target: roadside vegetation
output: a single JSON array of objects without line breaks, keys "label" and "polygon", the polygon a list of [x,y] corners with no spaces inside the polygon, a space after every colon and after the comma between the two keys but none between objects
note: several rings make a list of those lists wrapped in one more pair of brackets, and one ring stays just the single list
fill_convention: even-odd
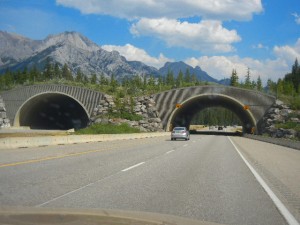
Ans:
[{"label": "roadside vegetation", "polygon": [[139,129],[130,127],[128,124],[124,123],[120,125],[104,124],[95,124],[83,129],[78,130],[74,133],[77,134],[114,134],[133,133],[140,133],[140,131]]}]

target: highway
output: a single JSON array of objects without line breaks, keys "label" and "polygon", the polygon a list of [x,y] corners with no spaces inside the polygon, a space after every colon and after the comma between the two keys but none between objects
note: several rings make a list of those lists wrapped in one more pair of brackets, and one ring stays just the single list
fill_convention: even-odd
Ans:
[{"label": "highway", "polygon": [[[288,224],[271,199],[253,175],[237,151],[238,148],[246,158],[255,159],[261,151],[250,155],[249,150],[252,144],[257,151],[260,147],[272,152],[272,145],[264,146],[258,142],[238,137],[232,137],[208,135],[192,135],[190,141],[170,141],[170,136],[130,140],[78,144],[4,150],[0,150],[0,206],[27,206],[32,207],[102,209],[115,209],[161,213],[224,224],[254,224],[277,225]],[[293,182],[288,191],[293,197],[291,201],[287,198],[286,202],[293,213],[298,213],[299,199],[299,171],[292,170],[298,176]],[[278,151],[292,151],[286,154],[298,169],[300,151],[278,149]],[[269,159],[265,156],[259,156],[260,159]],[[273,168],[271,163],[267,168]]]}]

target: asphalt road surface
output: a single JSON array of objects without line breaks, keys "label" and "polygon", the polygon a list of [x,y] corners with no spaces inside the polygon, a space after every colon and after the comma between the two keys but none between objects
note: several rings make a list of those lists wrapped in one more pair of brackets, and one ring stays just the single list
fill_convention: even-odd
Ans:
[{"label": "asphalt road surface", "polygon": [[85,208],[115,209],[161,213],[224,224],[262,224],[267,225],[286,224],[285,220],[239,155],[228,137],[222,136],[212,136],[192,135],[190,141],[170,141],[170,137],[162,137],[145,139],[83,144],[9,150],[0,150],[0,206],[20,206],[62,208]]}]

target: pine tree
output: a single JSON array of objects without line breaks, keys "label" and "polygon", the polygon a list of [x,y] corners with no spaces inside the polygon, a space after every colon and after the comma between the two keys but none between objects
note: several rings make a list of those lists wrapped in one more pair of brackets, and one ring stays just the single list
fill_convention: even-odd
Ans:
[{"label": "pine tree", "polygon": [[183,74],[181,70],[180,70],[177,77],[176,82],[176,87],[182,87],[183,85]]},{"label": "pine tree", "polygon": [[5,74],[1,76],[0,75],[0,79],[1,77],[2,79],[0,83],[2,87],[3,88],[7,88],[11,87],[14,83],[14,78],[12,72],[10,70],[6,70]]},{"label": "pine tree", "polygon": [[35,82],[40,80],[41,74],[39,70],[37,68],[35,64],[31,69],[29,73],[29,78],[30,82],[36,83]]},{"label": "pine tree", "polygon": [[256,89],[257,84],[256,83],[254,80],[252,80],[251,85],[251,89]]},{"label": "pine tree", "polygon": [[166,79],[166,83],[167,85],[171,85],[173,88],[174,84],[174,76],[172,71],[170,70],[169,69],[167,75]]},{"label": "pine tree", "polygon": [[155,85],[155,79],[153,75],[151,75],[148,81],[148,87],[149,85],[152,89]]},{"label": "pine tree", "polygon": [[76,82],[81,83],[83,80],[83,73],[82,73],[80,68],[78,68],[77,71],[75,79]]},{"label": "pine tree", "polygon": [[258,76],[256,84],[257,84],[257,89],[258,91],[262,91],[263,87],[262,86],[262,81],[260,77],[261,76]]},{"label": "pine tree", "polygon": [[293,85],[294,90],[299,93],[300,93],[299,91],[300,83],[300,69],[297,58],[296,59],[294,65],[292,67],[292,72],[288,74],[285,75],[284,80],[286,82],[291,82]]},{"label": "pine tree", "polygon": [[95,73],[94,72],[91,76],[90,83],[92,84],[96,84],[97,82],[97,77]]},{"label": "pine tree", "polygon": [[59,63],[56,62],[54,66],[54,78],[56,78],[61,79],[62,77],[62,72],[60,68]]},{"label": "pine tree", "polygon": [[103,73],[101,73],[100,78],[100,84],[103,85],[108,85],[108,83],[109,83],[107,78],[105,77]]},{"label": "pine tree", "polygon": [[82,77],[82,82],[85,84],[89,83],[89,79],[87,75],[85,74],[83,74]]},{"label": "pine tree", "polygon": [[71,72],[67,64],[65,63],[62,69],[62,78],[65,78],[63,79],[73,81],[73,77]]},{"label": "pine tree", "polygon": [[239,84],[239,80],[238,82],[239,78],[235,69],[233,69],[232,72],[230,80],[230,86],[231,86],[237,87]]},{"label": "pine tree", "polygon": [[46,61],[45,68],[44,76],[46,80],[49,80],[54,78],[54,68],[52,63],[50,57],[47,57]]},{"label": "pine tree", "polygon": [[193,73],[191,77],[191,81],[193,85],[197,85],[198,81],[197,76]]},{"label": "pine tree", "polygon": [[190,72],[188,67],[185,72],[185,75],[184,80],[186,83],[190,83],[191,81],[191,77]]},{"label": "pine tree", "polygon": [[115,75],[113,74],[111,74],[110,83],[110,85],[112,92],[115,92],[118,85],[118,81],[115,79]]},{"label": "pine tree", "polygon": [[250,74],[250,70],[248,67],[247,72],[245,79],[245,83],[244,84],[245,88],[250,89],[251,89],[251,79]]}]

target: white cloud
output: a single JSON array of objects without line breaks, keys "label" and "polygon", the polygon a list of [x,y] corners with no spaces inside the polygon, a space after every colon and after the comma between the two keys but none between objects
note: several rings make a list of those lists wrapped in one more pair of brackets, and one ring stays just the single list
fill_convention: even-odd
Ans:
[{"label": "white cloud", "polygon": [[205,56],[197,58],[192,57],[185,60],[186,63],[192,66],[200,66],[204,70],[217,79],[229,78],[231,75],[233,69],[236,69],[240,79],[240,81],[243,81],[245,77],[248,68],[250,68],[251,77],[255,80],[260,76],[264,83],[269,79],[276,81],[280,78],[283,78],[285,74],[289,73],[296,58],[300,59],[300,37],[293,46],[275,46],[273,49],[275,59],[271,59],[259,60],[251,58],[241,58],[238,56],[213,56],[211,57]]},{"label": "white cloud", "polygon": [[299,37],[295,45],[293,46],[285,45],[287,46],[275,46],[274,48],[274,52],[276,55],[278,57],[286,59],[289,62],[294,62],[297,57],[299,61],[300,59],[300,39]]},{"label": "white cloud", "polygon": [[212,76],[217,79],[230,78],[233,69],[237,69],[236,70],[240,79],[240,81],[244,81],[246,73],[248,68],[250,68],[250,75],[253,80],[257,80],[259,75],[265,84],[269,78],[275,81],[279,78],[283,77],[286,73],[290,71],[290,68],[286,61],[282,59],[270,60],[262,60],[262,61],[251,58],[241,58],[238,56],[233,56],[229,57],[223,56],[216,56],[210,57],[204,56],[199,58],[190,58],[186,60],[186,63],[195,66],[199,66],[205,71]]},{"label": "white cloud", "polygon": [[291,14],[295,17],[295,21],[299,26],[300,24],[300,15],[299,15],[296,13]]},{"label": "white cloud", "polygon": [[132,25],[131,29],[131,33],[138,36],[138,35],[155,36],[163,40],[170,46],[177,46],[199,50],[203,52],[230,52],[234,50],[232,43],[240,41],[241,39],[235,30],[228,30],[223,27],[221,21],[211,20],[204,20],[198,23],[181,22],[177,20],[173,19],[168,19],[164,18],[158,19],[149,19],[143,18],[136,23]]},{"label": "white cloud", "polygon": [[250,20],[254,13],[259,13],[263,11],[261,0],[182,0],[109,0],[56,0],[57,4],[78,9],[85,14],[95,14],[110,15],[112,16],[130,19],[143,18],[159,18],[163,17],[172,18],[184,18],[198,16],[208,19],[229,20],[233,19],[236,20]]},{"label": "white cloud", "polygon": [[[131,33],[140,36],[149,36],[156,37],[164,41],[171,47],[182,47],[205,52],[217,53],[230,52],[234,51],[232,44],[241,40],[236,30],[231,30],[224,28],[221,21],[228,20],[251,20],[253,15],[263,11],[261,0],[166,0],[84,0],[56,0],[57,4],[62,6],[71,7],[79,10],[84,14],[91,14],[108,15],[116,17],[128,19],[133,23],[131,27]],[[186,19],[183,23],[177,19],[190,18],[192,17],[201,18],[201,22],[197,23],[189,23]]]},{"label": "white cloud", "polygon": [[155,66],[153,67],[159,68],[163,66],[166,62],[175,61],[172,59],[170,59],[166,57],[161,53],[157,58],[151,56],[143,49],[138,48],[130,44],[126,44],[125,46],[107,45],[100,46],[104,49],[108,51],[117,51],[128,60],[131,61],[140,61],[150,66]]},{"label": "white cloud", "polygon": [[258,49],[264,49],[268,50],[269,48],[269,47],[264,45],[260,43],[256,45],[251,46],[253,47],[251,48]]}]

